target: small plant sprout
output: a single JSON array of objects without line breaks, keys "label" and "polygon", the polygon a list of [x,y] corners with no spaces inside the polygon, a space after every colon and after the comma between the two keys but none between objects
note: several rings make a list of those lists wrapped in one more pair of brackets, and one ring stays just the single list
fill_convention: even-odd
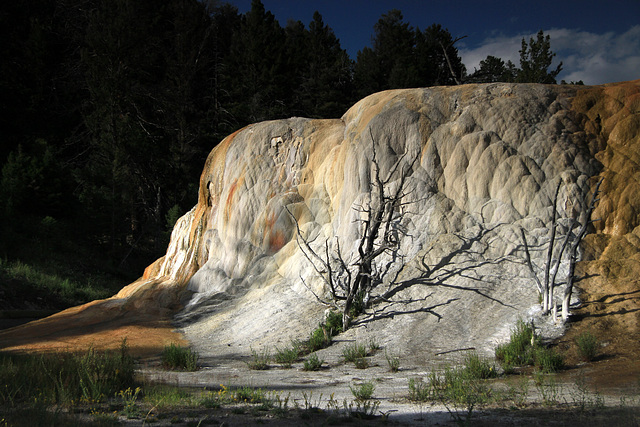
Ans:
[{"label": "small plant sprout", "polygon": [[398,356],[392,355],[385,351],[385,357],[387,361],[389,368],[390,372],[398,372],[399,370],[400,363],[400,359]]}]

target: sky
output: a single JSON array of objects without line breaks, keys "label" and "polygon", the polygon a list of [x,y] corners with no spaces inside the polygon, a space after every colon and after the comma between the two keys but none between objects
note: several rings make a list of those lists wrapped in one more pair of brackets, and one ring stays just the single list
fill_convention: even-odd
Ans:
[{"label": "sky", "polygon": [[[301,21],[308,27],[316,10],[320,12],[325,23],[331,28],[353,60],[364,46],[371,46],[374,25],[382,15],[395,8],[401,10],[405,22],[422,30],[435,23],[449,30],[453,38],[468,36],[455,44],[469,74],[490,54],[519,66],[519,53],[522,39],[528,40],[541,30],[551,38],[551,50],[556,53],[552,69],[562,60],[563,70],[556,80],[577,81],[581,80],[586,84],[599,84],[640,79],[640,0],[537,0],[533,1],[511,0],[323,0],[262,0],[266,10],[271,11],[284,28],[288,20]],[[250,10],[251,0],[225,0],[237,7],[241,14]]]}]

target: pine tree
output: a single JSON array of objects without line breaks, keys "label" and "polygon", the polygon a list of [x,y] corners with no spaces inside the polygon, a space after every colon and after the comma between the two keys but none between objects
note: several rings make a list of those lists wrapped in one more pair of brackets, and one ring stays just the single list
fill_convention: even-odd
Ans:
[{"label": "pine tree", "polygon": [[557,75],[562,71],[562,62],[552,71],[548,71],[556,54],[550,50],[550,35],[545,36],[541,29],[537,34],[536,41],[531,37],[528,44],[523,37],[522,42],[522,46],[520,51],[520,68],[517,73],[516,81],[523,83],[536,83],[555,84]]}]

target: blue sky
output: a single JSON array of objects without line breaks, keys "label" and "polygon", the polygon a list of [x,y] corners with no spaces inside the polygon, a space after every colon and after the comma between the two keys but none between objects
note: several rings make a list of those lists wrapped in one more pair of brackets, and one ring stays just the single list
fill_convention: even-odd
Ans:
[{"label": "blue sky", "polygon": [[[320,12],[325,23],[333,29],[343,46],[354,60],[359,50],[370,45],[374,25],[383,14],[394,8],[401,10],[405,21],[414,27],[425,28],[436,22],[449,30],[453,37],[468,36],[456,45],[463,61],[471,73],[488,54],[519,64],[519,51],[522,38],[527,40],[541,30],[551,36],[551,48],[557,55],[553,67],[562,60],[563,71],[558,78],[570,81],[582,80],[587,84],[598,84],[636,79],[640,78],[640,0],[610,0],[606,1],[584,0],[556,1],[482,0],[340,0],[262,0],[266,9],[274,14],[283,27],[289,19],[301,21],[308,26],[316,9]],[[251,0],[227,0],[243,13],[250,9]]]}]

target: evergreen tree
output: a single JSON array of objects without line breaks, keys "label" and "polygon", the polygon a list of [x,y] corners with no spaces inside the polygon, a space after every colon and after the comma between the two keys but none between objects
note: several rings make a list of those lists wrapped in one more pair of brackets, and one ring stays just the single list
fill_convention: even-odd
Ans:
[{"label": "evergreen tree", "polygon": [[522,46],[520,51],[520,68],[517,72],[516,81],[524,83],[538,83],[555,84],[557,75],[562,71],[562,62],[552,71],[548,71],[556,54],[550,50],[550,35],[545,36],[541,29],[537,34],[536,41],[531,37],[528,44],[523,37],[522,42]]},{"label": "evergreen tree", "polygon": [[308,41],[305,49],[308,54],[307,62],[303,68],[301,88],[304,94],[303,108],[307,116],[322,118],[338,117],[342,115],[353,101],[352,73],[353,65],[345,50],[341,48],[339,41],[330,27],[324,24],[322,17],[317,10],[309,26],[308,35]]},{"label": "evergreen tree", "polygon": [[[417,30],[418,35],[416,53],[418,60],[421,84],[425,86],[448,85],[453,85],[457,84],[456,79],[461,80],[467,71],[459,55],[452,36],[449,31],[438,24],[432,24],[421,33]],[[452,75],[451,70],[447,61],[451,61],[451,67],[456,77]]]},{"label": "evergreen tree", "polygon": [[394,9],[382,16],[374,26],[373,48],[365,48],[359,52],[355,69],[354,79],[360,96],[365,96],[376,91],[415,86],[419,85],[415,62],[415,33],[408,23],[403,22],[403,17],[401,11]]},{"label": "evergreen tree", "polygon": [[489,55],[484,60],[480,61],[480,68],[475,71],[468,79],[469,82],[478,83],[509,82],[513,82],[516,74],[515,66],[510,60],[506,64],[501,58]]},{"label": "evergreen tree", "polygon": [[250,11],[243,16],[238,30],[234,35],[231,47],[228,87],[232,94],[230,108],[238,121],[242,125],[267,119],[280,118],[285,116],[285,101],[288,84],[286,77],[285,40],[284,30],[280,26],[272,13],[265,10],[264,6],[260,0],[253,0]]}]

